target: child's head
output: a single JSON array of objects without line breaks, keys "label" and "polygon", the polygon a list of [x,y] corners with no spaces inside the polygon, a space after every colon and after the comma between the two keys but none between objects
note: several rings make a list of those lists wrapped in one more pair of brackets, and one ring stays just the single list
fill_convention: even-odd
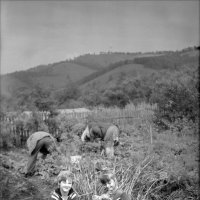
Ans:
[{"label": "child's head", "polygon": [[70,171],[61,171],[58,176],[57,179],[57,181],[61,191],[65,193],[70,192],[68,191],[72,188],[73,180],[74,176],[73,175]]},{"label": "child's head", "polygon": [[115,191],[118,187],[118,183],[116,178],[114,174],[112,173],[105,173],[101,175],[100,178],[100,182],[107,187],[108,191],[111,193]]}]

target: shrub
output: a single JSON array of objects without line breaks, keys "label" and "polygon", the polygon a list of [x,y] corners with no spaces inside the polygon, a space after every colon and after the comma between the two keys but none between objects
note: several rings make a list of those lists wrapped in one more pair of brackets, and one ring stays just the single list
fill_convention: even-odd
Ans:
[{"label": "shrub", "polygon": [[60,130],[60,132],[68,132],[72,131],[72,127],[76,124],[80,122],[79,121],[77,118],[71,118],[71,117],[64,114],[61,114],[57,116],[56,119],[58,123],[58,126]]},{"label": "shrub", "polygon": [[13,132],[10,131],[9,123],[7,122],[0,122],[0,148],[7,149],[11,148],[12,146],[13,148],[14,142],[14,137]]},{"label": "shrub", "polygon": [[164,125],[169,126],[167,123],[172,123],[176,122],[175,126],[181,130],[186,123],[181,123],[184,121],[190,123],[191,120],[194,124],[198,121],[199,117],[199,101],[198,103],[199,96],[197,82],[198,84],[198,77],[194,74],[198,72],[193,69],[193,71],[186,69],[182,71],[177,71],[175,74],[169,73],[164,77],[156,82],[156,84],[151,96],[151,101],[157,103],[159,108],[156,113],[156,120],[160,122]]}]

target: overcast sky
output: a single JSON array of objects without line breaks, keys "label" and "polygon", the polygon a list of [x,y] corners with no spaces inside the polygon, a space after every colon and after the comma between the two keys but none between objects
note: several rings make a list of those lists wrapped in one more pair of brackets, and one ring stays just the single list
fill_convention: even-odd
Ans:
[{"label": "overcast sky", "polygon": [[39,1],[33,0],[31,1],[1,1],[1,74],[24,70],[42,64],[47,64],[65,60],[86,53],[98,53],[104,51],[136,52],[140,51],[142,52],[162,50],[178,50],[190,46],[199,45],[199,1],[172,1],[168,0],[164,1],[84,1]]}]

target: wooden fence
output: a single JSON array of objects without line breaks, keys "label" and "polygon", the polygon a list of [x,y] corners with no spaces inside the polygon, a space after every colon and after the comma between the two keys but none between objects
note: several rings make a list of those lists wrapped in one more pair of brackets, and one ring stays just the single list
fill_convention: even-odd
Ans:
[{"label": "wooden fence", "polygon": [[[28,115],[23,113],[18,115],[15,113],[8,113],[10,114],[6,115],[0,117],[0,121],[4,123],[6,122],[8,124],[5,131],[9,134],[10,134],[13,141],[12,141],[14,145],[18,147],[22,147],[26,145],[26,142],[28,138],[32,133],[32,131],[25,129],[22,127],[17,127],[16,125],[16,121],[21,120],[25,116],[28,118],[32,117],[34,115],[29,113]],[[82,113],[73,112],[69,113],[65,113],[61,115],[67,115],[68,120],[69,119],[73,119],[73,118],[77,119],[82,120],[86,119],[88,115],[88,112]],[[43,121],[46,121],[49,117],[49,113],[47,112],[39,112],[38,115]],[[57,129],[52,132],[53,133],[49,132],[55,137],[58,136],[60,134],[60,130],[58,129]]]},{"label": "wooden fence", "polygon": [[[86,119],[104,122],[109,122],[119,124],[122,129],[126,127],[127,123],[128,124],[135,126],[142,123],[142,119],[144,121],[148,119],[153,113],[155,109],[156,108],[149,107],[151,108],[143,108],[139,109],[139,108],[118,109],[96,109],[89,113],[73,113],[67,114],[67,118],[74,118],[79,119],[79,121],[84,121],[85,123]],[[21,128],[17,128],[15,124],[16,119],[12,117],[5,116],[0,118],[0,120],[9,123],[8,129],[7,132],[12,135],[13,141],[14,139],[13,143],[17,146],[23,146],[25,145],[28,138],[32,132],[28,130]],[[51,134],[55,137],[60,134],[60,130],[58,129],[51,133]],[[48,116],[45,112],[42,116],[42,120],[46,120]]]},{"label": "wooden fence", "polygon": [[[13,139],[12,143],[16,146],[18,147],[22,147],[26,145],[26,142],[28,138],[32,133],[32,131],[26,129],[20,128],[21,129],[17,128],[16,127],[16,126],[12,124],[12,125],[7,128],[6,132],[11,135],[12,140]],[[60,133],[58,128],[55,132],[51,133],[55,138]]]}]

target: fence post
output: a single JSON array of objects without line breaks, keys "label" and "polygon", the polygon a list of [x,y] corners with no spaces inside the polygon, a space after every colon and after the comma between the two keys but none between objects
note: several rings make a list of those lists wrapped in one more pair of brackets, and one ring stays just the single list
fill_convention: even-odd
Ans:
[{"label": "fence post", "polygon": [[16,139],[16,141],[18,148],[21,144],[20,139],[20,134],[19,129],[18,131],[15,127]]}]

